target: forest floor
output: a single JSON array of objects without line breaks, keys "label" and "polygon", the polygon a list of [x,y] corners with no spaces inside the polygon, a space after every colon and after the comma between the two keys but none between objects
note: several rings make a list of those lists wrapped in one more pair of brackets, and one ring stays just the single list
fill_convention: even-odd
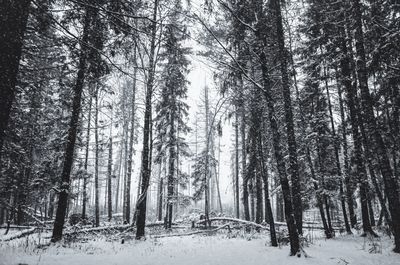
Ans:
[{"label": "forest floor", "polygon": [[[339,236],[334,239],[326,240],[321,237],[314,238],[304,249],[308,257],[303,254],[301,258],[288,256],[290,246],[272,247],[268,246],[269,238],[267,233],[246,234],[241,232],[233,232],[232,234],[220,233],[208,236],[201,235],[179,236],[160,238],[151,237],[144,241],[137,241],[130,239],[125,240],[123,244],[118,240],[109,236],[99,236],[91,237],[87,240],[78,240],[48,245],[38,248],[37,246],[47,242],[46,233],[36,234],[6,242],[0,242],[0,265],[7,265],[25,264],[30,265],[64,265],[93,265],[135,264],[148,265],[264,265],[289,265],[293,264],[322,265],[326,264],[345,265],[391,265],[400,264],[400,255],[390,252],[394,242],[386,236],[372,242],[369,238],[363,238],[358,235],[347,236]],[[377,251],[369,252],[375,245]]]}]

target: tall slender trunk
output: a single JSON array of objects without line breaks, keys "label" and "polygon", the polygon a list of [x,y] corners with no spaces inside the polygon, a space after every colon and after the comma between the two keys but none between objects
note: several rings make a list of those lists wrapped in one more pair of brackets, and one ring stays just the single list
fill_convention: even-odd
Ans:
[{"label": "tall slender trunk", "polygon": [[352,78],[350,60],[347,45],[343,38],[341,46],[344,56],[340,63],[341,67],[342,81],[347,93],[347,99],[349,110],[353,141],[354,143],[354,152],[357,175],[358,175],[358,181],[360,185],[361,213],[362,213],[363,229],[365,233],[373,233],[369,220],[368,213],[366,192],[366,187],[367,175],[365,167],[363,163],[361,135],[359,131],[359,122],[357,111],[358,111],[355,97],[356,93],[356,88],[351,82]]},{"label": "tall slender trunk", "polygon": [[[176,169],[175,185],[175,189],[176,199],[175,203],[176,213],[177,215],[179,212],[179,188],[180,172],[179,167],[180,163],[179,158],[179,142],[176,140]],[[179,128],[178,123],[177,121],[176,128],[176,138],[177,139],[179,139]],[[180,113],[180,109],[178,105],[178,113]],[[174,99],[175,101],[175,96]]]},{"label": "tall slender trunk", "polygon": [[281,62],[280,67],[282,78],[282,90],[284,102],[284,106],[286,125],[289,156],[289,172],[292,185],[292,196],[296,226],[299,234],[302,234],[302,212],[301,189],[301,183],[298,172],[297,146],[295,137],[293,116],[291,99],[289,79],[286,53],[281,11],[280,0],[272,0],[271,5],[275,14],[278,46],[279,52],[279,57]]},{"label": "tall slender trunk", "polygon": [[261,172],[257,172],[256,175],[256,188],[255,186],[256,192],[256,213],[255,222],[257,223],[261,223],[263,219],[263,192],[262,187]]},{"label": "tall slender trunk", "polygon": [[274,219],[272,211],[271,203],[269,194],[268,179],[269,178],[268,169],[266,166],[263,149],[262,140],[262,134],[260,129],[258,139],[259,160],[261,165],[260,166],[260,173],[263,180],[264,185],[265,207],[265,218],[268,223],[269,223],[270,229],[270,233],[271,245],[275,247],[279,246],[278,245],[277,242],[275,226]]},{"label": "tall slender trunk", "polygon": [[330,119],[331,128],[332,132],[332,136],[334,140],[334,148],[336,167],[337,172],[339,179],[339,191],[340,199],[342,210],[346,231],[349,235],[351,232],[351,230],[348,218],[346,207],[344,191],[343,186],[343,181],[344,183],[343,176],[340,162],[339,153],[339,146],[337,140],[336,131],[335,127],[332,107],[330,94],[328,82],[328,76],[329,78],[327,71],[326,66],[324,66],[325,87],[326,91],[328,106],[328,108]]},{"label": "tall slender trunk", "polygon": [[[115,171],[117,176],[116,190],[115,195],[115,211],[118,212],[119,210],[120,197],[120,193],[121,187],[120,189],[121,184],[122,166],[124,146],[125,132],[125,126],[123,126],[122,140],[120,141],[120,145],[118,165],[118,169]],[[117,172],[118,170],[118,174]]]},{"label": "tall slender trunk", "polygon": [[157,214],[157,219],[158,221],[162,221],[162,215],[163,199],[163,195],[164,179],[162,176],[162,162],[160,162],[159,171],[160,176],[158,186],[158,197]]},{"label": "tall slender trunk", "polygon": [[313,185],[316,195],[317,202],[317,206],[319,210],[321,219],[323,226],[326,238],[329,239],[333,236],[331,232],[332,232],[329,228],[326,218],[324,208],[324,202],[323,197],[322,190],[319,189],[319,185],[317,184],[321,182],[321,180],[318,180],[316,176],[314,167],[313,166],[310,150],[307,146],[306,151],[306,156],[307,162],[310,168],[311,177],[313,181]]},{"label": "tall slender trunk", "polygon": [[271,89],[272,85],[268,74],[267,59],[265,53],[261,51],[260,58],[261,66],[264,84],[264,94],[267,104],[268,113],[268,117],[270,124],[272,135],[275,158],[277,164],[277,168],[283,195],[285,216],[288,228],[289,235],[290,241],[290,255],[296,255],[300,248],[299,240],[299,236],[295,221],[291,194],[289,182],[286,172],[286,167],[283,155],[281,144],[281,138],[277,122],[277,118],[275,112],[274,100],[272,96]]},{"label": "tall slender trunk", "polygon": [[16,1],[12,0],[3,0],[0,6],[0,74],[0,155],[1,153],[5,136],[5,132],[8,125],[11,109],[15,96],[15,88],[17,81],[17,77],[19,68],[19,64],[22,52],[23,41],[27,23],[31,0],[25,0]]},{"label": "tall slender trunk", "polygon": [[[70,185],[70,175],[73,163],[74,150],[79,122],[79,119],[81,107],[81,98],[85,77],[85,72],[87,65],[87,59],[90,48],[86,45],[82,45],[79,58],[78,72],[75,86],[74,87],[74,92],[72,110],[72,114],[69,126],[66,146],[62,173],[61,178],[61,190],[59,194],[59,197],[52,237],[52,242],[58,241],[62,238],[62,234],[66,213],[68,201],[68,193]],[[82,39],[82,43],[88,43],[91,20],[97,17],[97,10],[87,7],[85,15]]]},{"label": "tall slender trunk", "polygon": [[399,87],[395,85],[397,84],[395,79],[391,83],[391,90],[392,112],[392,119],[389,123],[391,130],[393,134],[393,140],[394,144],[392,150],[392,154],[394,162],[394,173],[398,180],[400,179],[400,98]]},{"label": "tall slender trunk", "polygon": [[136,233],[136,239],[141,239],[145,234],[146,211],[147,197],[147,193],[149,185],[151,172],[150,166],[150,162],[151,145],[150,147],[151,126],[152,98],[154,82],[155,62],[155,47],[157,24],[157,15],[159,0],[155,0],[153,12],[153,20],[151,24],[151,40],[149,58],[149,70],[147,84],[146,88],[145,107],[143,134],[143,139],[142,160],[140,176],[141,176],[141,192],[136,205],[137,217],[136,224],[137,228]]},{"label": "tall slender trunk", "polygon": [[[364,162],[365,162],[369,172],[370,177],[374,186],[375,190],[379,200],[385,217],[389,227],[392,227],[391,220],[381,190],[377,181],[377,177],[375,171],[379,166],[373,154],[371,153],[370,146],[364,124],[360,121],[360,130],[365,154],[364,158]],[[376,226],[374,224],[375,222],[373,217],[370,213],[372,212],[370,207],[370,196],[367,196],[367,200],[370,218],[370,222],[372,226]],[[360,112],[358,112],[359,116],[359,120],[362,121],[363,118]],[[369,183],[366,183],[367,191],[369,190]]]},{"label": "tall slender trunk", "polygon": [[[122,201],[123,201],[122,205],[123,217],[123,221],[126,222],[127,217],[126,215],[127,211],[126,209],[127,203],[127,199],[125,196],[129,193],[126,193],[127,185],[127,175],[128,169],[127,171],[128,164],[129,148],[128,150],[130,136],[129,129],[129,120],[128,122],[129,115],[127,112],[127,106],[126,102],[127,102],[126,96],[126,92],[125,90],[123,91],[124,101],[123,100],[124,107],[123,111],[124,115],[124,128],[125,136],[123,140],[124,155],[123,178],[123,182],[122,197]],[[140,185],[138,185],[138,189],[140,189]]]},{"label": "tall slender trunk", "polygon": [[[250,220],[249,201],[248,183],[248,179],[245,180],[246,176],[246,134],[245,113],[245,106],[244,97],[242,92],[240,92],[240,107],[241,123],[240,127],[241,141],[241,155],[242,173],[242,177],[243,181],[242,185],[243,193],[243,204],[244,214],[245,220]],[[242,84],[242,79],[241,82]]]},{"label": "tall slender trunk", "polygon": [[[256,174],[254,173],[253,172],[252,178],[249,179],[249,185],[250,203],[250,220],[254,222],[255,220],[255,201],[254,182]],[[252,170],[255,171],[255,168]]]},{"label": "tall slender trunk", "polygon": [[87,195],[87,189],[88,171],[87,173],[88,167],[89,148],[90,138],[91,117],[92,101],[92,97],[90,94],[89,99],[88,122],[87,123],[85,150],[85,158],[84,165],[85,175],[83,179],[83,188],[82,209],[82,219],[84,220],[86,219],[86,215]]},{"label": "tall slender trunk", "polygon": [[384,180],[385,192],[386,192],[389,204],[389,209],[391,214],[395,241],[395,246],[394,251],[400,254],[400,207],[398,207],[400,203],[399,186],[398,180],[394,176],[391,168],[390,161],[388,156],[387,149],[380,131],[378,127],[373,109],[373,102],[368,87],[368,78],[366,64],[366,57],[364,47],[364,39],[362,25],[362,15],[359,0],[353,0],[355,19],[355,42],[357,58],[357,71],[361,95],[361,100],[365,124],[366,122],[366,131],[372,144],[374,152],[378,155],[379,166]]},{"label": "tall slender trunk", "polygon": [[[350,170],[348,150],[347,137],[347,123],[345,115],[343,100],[342,93],[342,84],[340,84],[340,79],[338,71],[337,74],[337,85],[338,97],[340,112],[342,131],[343,157],[344,163],[345,172],[344,170],[345,177],[344,175],[344,182],[346,190],[346,199],[348,207],[350,217],[350,224],[352,228],[356,225],[357,221],[356,215],[354,209],[353,197],[353,193],[354,189],[352,181],[350,177]],[[346,231],[350,234],[352,232]]]},{"label": "tall slender trunk", "polygon": [[95,202],[95,225],[97,228],[100,224],[99,201],[99,151],[100,153],[99,142],[98,122],[99,104],[98,100],[99,94],[99,84],[96,84],[95,101],[95,129],[94,127],[95,135],[95,169],[94,180]]},{"label": "tall slender trunk", "polygon": [[[177,140],[176,138],[175,123],[175,109],[173,106],[170,111],[170,121],[169,128],[170,126],[169,137],[170,144],[169,147],[169,156],[167,184],[167,223],[166,228],[171,228],[172,222],[173,212],[173,208],[174,194],[174,188],[176,184],[175,170],[176,160],[176,146],[175,144]],[[171,96],[173,101],[175,98],[174,94]]]},{"label": "tall slender trunk", "polygon": [[[253,186],[252,182],[255,177],[256,161],[257,163],[256,151],[255,140],[256,142],[255,135],[255,125],[252,124],[250,130],[249,136],[251,141],[250,146],[251,149],[250,154],[248,166],[246,170],[246,176],[244,181],[246,185],[244,185],[243,195],[244,199],[248,199],[248,194],[250,191],[251,207],[251,212],[250,210],[251,215],[250,216],[249,211],[245,212],[245,220],[249,220],[254,221],[254,197],[252,193],[253,193]],[[248,201],[246,201],[246,202],[248,206]]]},{"label": "tall slender trunk", "polygon": [[208,92],[208,88],[206,85],[204,89],[205,93],[205,114],[206,118],[205,125],[206,147],[205,154],[206,155],[205,160],[205,181],[204,189],[205,195],[205,202],[204,206],[205,208],[205,224],[211,226],[209,219],[209,211],[210,207],[209,203],[210,195],[209,185],[210,179],[209,158],[210,133],[211,133],[209,126],[209,103]]},{"label": "tall slender trunk", "polygon": [[108,221],[110,222],[112,218],[112,172],[112,163],[113,165],[112,156],[113,149],[112,146],[113,145],[112,130],[113,123],[112,122],[112,117],[111,119],[111,124],[109,140],[109,145],[108,164],[108,172],[107,191],[107,195],[108,217]]},{"label": "tall slender trunk", "polygon": [[222,202],[221,196],[220,189],[220,184],[219,180],[220,176],[220,163],[221,145],[220,141],[221,139],[221,135],[219,135],[218,138],[218,169],[216,173],[216,184],[218,200],[219,210],[222,215],[223,211]]},{"label": "tall slender trunk", "polygon": [[[134,150],[133,150],[135,135],[135,125],[136,119],[135,113],[136,107],[135,103],[136,95],[136,83],[137,67],[135,67],[132,88],[131,111],[131,127],[129,135],[129,142],[127,162],[126,183],[125,192],[124,196],[125,200],[124,199],[125,218],[124,223],[130,223],[131,207],[131,182],[132,176],[133,158],[133,154]],[[134,59],[136,62],[136,48],[135,46],[134,55]]]},{"label": "tall slender trunk", "polygon": [[370,220],[371,226],[375,226],[376,224],[375,225],[375,220],[372,204],[372,197],[371,199],[369,194],[368,198],[369,196],[368,201],[368,208]]},{"label": "tall slender trunk", "polygon": [[236,218],[240,219],[240,210],[239,203],[240,205],[239,198],[240,197],[239,190],[239,117],[238,108],[239,107],[235,106],[235,184],[234,182],[235,188],[235,210]]}]

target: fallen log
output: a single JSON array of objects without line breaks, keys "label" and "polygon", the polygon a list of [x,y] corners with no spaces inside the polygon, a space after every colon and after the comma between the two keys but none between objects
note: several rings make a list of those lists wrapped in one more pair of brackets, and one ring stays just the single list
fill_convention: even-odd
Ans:
[{"label": "fallen log", "polygon": [[90,228],[81,229],[73,231],[69,231],[64,233],[63,236],[72,236],[80,234],[88,234],[92,233],[101,232],[109,230],[114,230],[123,231],[132,227],[132,226],[128,224],[126,225],[107,226]]},{"label": "fallen log", "polygon": [[193,232],[178,234],[171,234],[155,235],[151,237],[156,238],[161,238],[170,237],[174,237],[179,236],[177,237],[184,236],[189,236],[198,234],[211,233],[215,232],[224,228],[228,228],[230,232],[230,225],[228,224],[224,224],[226,225],[223,225],[214,229],[208,230],[195,231]]},{"label": "fallen log", "polygon": [[[266,230],[269,230],[269,227],[249,221],[234,218],[220,217],[216,217],[214,218],[209,218],[209,220],[210,222],[217,221],[234,222],[253,227]],[[206,220],[199,220],[201,221],[197,221],[196,224],[204,224]]]},{"label": "fallen log", "polygon": [[[12,229],[28,229],[33,228],[32,226],[20,225],[10,225],[9,228]],[[7,229],[8,226],[6,225],[2,225],[1,224],[0,229]]]},{"label": "fallen log", "polygon": [[[308,229],[319,229],[323,230],[325,228],[319,223],[314,223],[312,224],[307,224],[302,226],[303,228]],[[274,222],[276,226],[286,226],[288,225],[284,222]],[[333,227],[334,230],[338,230],[341,228],[339,227]]]},{"label": "fallen log", "polygon": [[0,238],[0,240],[5,242],[20,238],[30,235],[34,233],[35,233],[38,228],[32,228],[24,230],[19,233],[8,237],[2,238]]}]

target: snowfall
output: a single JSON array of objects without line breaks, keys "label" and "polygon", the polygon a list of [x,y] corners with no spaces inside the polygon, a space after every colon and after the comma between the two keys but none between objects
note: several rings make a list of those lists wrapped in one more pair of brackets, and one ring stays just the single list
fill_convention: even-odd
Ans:
[{"label": "snowfall", "polygon": [[146,240],[138,241],[128,237],[122,244],[122,239],[114,236],[100,235],[90,237],[85,240],[75,240],[53,244],[48,244],[50,232],[35,233],[22,238],[10,240],[13,235],[21,232],[11,230],[7,236],[3,235],[5,230],[0,228],[0,265],[46,265],[61,265],[65,264],[94,265],[134,264],[147,265],[267,265],[313,264],[320,265],[326,264],[345,265],[370,265],[400,265],[400,254],[392,253],[393,240],[386,236],[382,236],[378,239],[365,238],[356,233],[352,235],[338,235],[333,239],[327,240],[319,233],[315,231],[307,236],[308,242],[304,244],[304,251],[301,257],[289,257],[289,245],[282,245],[278,247],[269,247],[269,236],[267,231],[246,233],[242,231],[220,231],[211,235],[200,235],[173,236],[158,238],[149,235]]}]

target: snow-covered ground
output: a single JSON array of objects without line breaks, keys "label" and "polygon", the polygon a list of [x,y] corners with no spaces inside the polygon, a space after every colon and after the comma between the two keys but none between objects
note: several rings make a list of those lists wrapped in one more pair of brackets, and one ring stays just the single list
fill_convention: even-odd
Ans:
[{"label": "snow-covered ground", "polygon": [[138,242],[129,239],[123,244],[119,241],[112,241],[105,237],[100,237],[84,243],[72,243],[68,245],[56,244],[39,250],[34,246],[39,240],[38,235],[33,235],[28,239],[19,239],[8,242],[0,242],[0,265],[11,265],[18,264],[39,265],[64,265],[93,265],[135,264],[146,265],[226,265],[288,265],[293,264],[322,265],[327,264],[338,265],[400,265],[400,255],[391,252],[393,244],[389,238],[383,238],[380,242],[382,249],[382,253],[372,254],[367,251],[370,247],[367,240],[358,236],[348,236],[338,237],[332,240],[316,239],[310,246],[305,248],[309,258],[288,257],[289,247],[274,248],[266,245],[267,235],[257,235],[250,240],[245,237],[230,238],[225,234],[211,236],[204,236],[198,235],[182,237],[153,238]]}]

